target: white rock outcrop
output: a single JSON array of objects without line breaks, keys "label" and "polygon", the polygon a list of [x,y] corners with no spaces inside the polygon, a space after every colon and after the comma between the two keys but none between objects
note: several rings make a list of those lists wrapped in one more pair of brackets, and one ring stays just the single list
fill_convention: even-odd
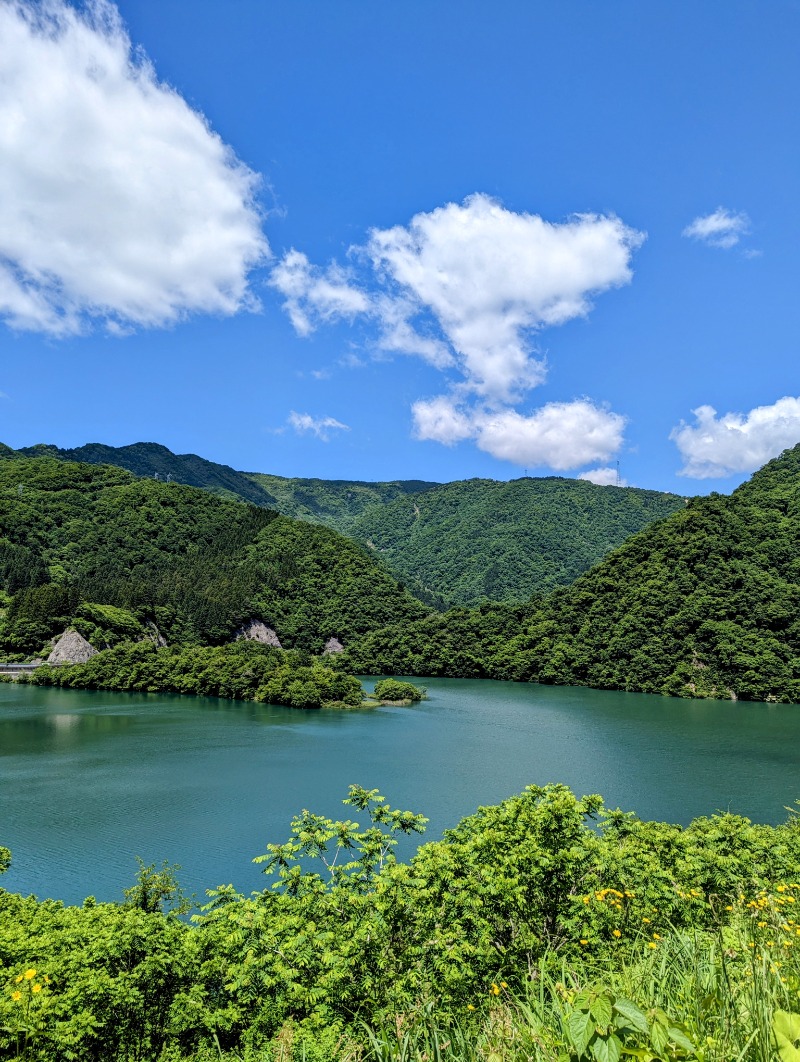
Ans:
[{"label": "white rock outcrop", "polygon": [[47,664],[54,665],[84,663],[99,652],[92,645],[75,630],[70,628],[65,631],[54,643],[53,648],[46,661]]},{"label": "white rock outcrop", "polygon": [[271,628],[265,625],[262,621],[253,619],[238,629],[235,636],[236,640],[250,640],[254,641],[277,648],[283,648],[276,632]]},{"label": "white rock outcrop", "polygon": [[323,655],[339,653],[344,651],[344,645],[335,637],[331,637],[326,643],[323,650]]}]

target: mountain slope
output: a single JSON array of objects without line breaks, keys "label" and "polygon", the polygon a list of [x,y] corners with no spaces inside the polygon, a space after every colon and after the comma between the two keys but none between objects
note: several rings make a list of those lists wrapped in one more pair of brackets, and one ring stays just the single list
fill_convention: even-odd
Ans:
[{"label": "mountain slope", "polygon": [[400,499],[438,488],[441,484],[417,480],[378,482],[339,480],[325,480],[314,478],[288,478],[265,473],[244,473],[253,481],[273,496],[275,507],[285,515],[325,525],[352,537],[365,511],[376,509]]},{"label": "mountain slope", "polygon": [[681,508],[685,500],[675,495],[633,488],[600,487],[589,482],[555,477],[518,479],[509,482],[475,479],[442,484],[416,480],[371,483],[356,481],[288,478],[262,473],[243,473],[193,455],[177,455],[153,442],[117,448],[94,443],[71,450],[41,445],[22,449],[19,453],[118,465],[142,476],[171,480],[275,509],[287,516],[327,526],[361,542],[374,552],[397,578],[432,606],[473,605],[492,600],[516,603],[571,582],[634,532]]},{"label": "mountain slope", "polygon": [[632,488],[603,487],[584,481],[553,477],[520,479],[507,482],[477,479],[443,484],[369,508],[352,525],[348,533],[378,551],[397,578],[409,581],[415,577],[425,589],[439,595],[450,605],[474,605],[489,601],[520,603],[535,595],[570,583],[630,535],[685,506],[684,500],[674,495]]},{"label": "mountain slope", "polygon": [[377,483],[292,479],[253,473],[249,474],[276,498],[279,511],[333,527],[361,542],[380,555],[394,575],[424,597],[444,605],[473,605],[492,600],[516,603],[571,582],[631,534],[681,508],[686,502],[676,495],[633,488],[601,487],[585,481],[552,477],[500,481],[476,479],[441,484],[404,481]]},{"label": "mountain slope", "polygon": [[728,497],[715,494],[690,501],[681,511],[639,532],[568,587],[516,612],[508,605],[470,611],[458,609],[411,624],[370,631],[344,656],[342,666],[426,675],[466,673],[470,675],[697,697],[705,696],[800,703],[800,445],[772,461]]},{"label": "mountain slope", "polygon": [[171,642],[212,644],[228,640],[242,621],[256,617],[274,627],[285,646],[318,651],[332,635],[345,642],[395,618],[411,621],[425,616],[427,609],[394,581],[381,564],[359,545],[330,530],[283,518],[273,511],[223,499],[195,488],[138,478],[118,467],[73,463],[46,457],[27,458],[0,454],[0,586],[8,606],[0,627],[0,648],[17,653],[37,652],[68,621],[77,617],[97,626],[107,615],[96,604],[128,610],[118,621],[124,625],[153,621]]},{"label": "mountain slope", "polygon": [[563,592],[554,595],[525,632],[513,640],[500,655],[503,668],[517,678],[684,695],[732,696],[754,700],[781,699],[800,703],[800,445],[765,466],[729,497],[717,495],[692,500],[686,509],[636,535]]}]

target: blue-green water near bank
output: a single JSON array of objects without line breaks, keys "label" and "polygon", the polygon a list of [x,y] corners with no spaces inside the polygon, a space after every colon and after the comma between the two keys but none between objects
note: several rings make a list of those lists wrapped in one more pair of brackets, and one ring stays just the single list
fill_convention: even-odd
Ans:
[{"label": "blue-green water near bank", "polygon": [[352,783],[380,789],[393,805],[427,814],[430,840],[481,804],[495,803],[532,783],[565,782],[580,793],[601,792],[609,805],[635,810],[642,817],[685,823],[696,816],[729,809],[763,822],[781,822],[800,793],[800,706],[674,700],[643,695],[483,681],[428,679],[430,699],[416,707],[349,712],[305,712],[277,707],[188,697],[69,691],[0,684],[0,843],[13,849],[14,864],[1,883],[7,889],[79,902],[87,895],[116,900],[135,877],[135,858],[181,863],[180,879],[190,893],[231,881],[246,892],[268,883],[251,861],[268,843],[286,840],[290,818],[302,808],[338,817],[359,817],[340,803]]}]

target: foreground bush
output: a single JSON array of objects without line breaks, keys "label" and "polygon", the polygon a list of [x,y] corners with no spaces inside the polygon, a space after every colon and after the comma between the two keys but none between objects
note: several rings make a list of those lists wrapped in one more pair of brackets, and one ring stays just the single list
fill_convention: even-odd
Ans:
[{"label": "foreground bush", "polygon": [[685,829],[606,810],[598,796],[578,799],[565,786],[533,787],[495,807],[482,808],[437,842],[424,845],[407,865],[392,855],[398,835],[422,832],[424,818],[391,808],[377,792],[353,787],[346,802],[365,823],[330,820],[305,811],[293,822],[290,838],[260,856],[273,886],[247,897],[226,886],[212,891],[191,925],[165,908],[178,899],[170,875],[145,867],[123,904],[87,904],[81,909],[0,892],[0,1056],[41,1060],[218,1058],[396,1060],[470,1059],[620,1062],[620,1058],[698,1059],[707,1062],[774,1059],[778,1043],[787,1062],[800,1035],[800,960],[800,829],[795,816],[779,827],[758,826],[725,814],[697,820]]}]

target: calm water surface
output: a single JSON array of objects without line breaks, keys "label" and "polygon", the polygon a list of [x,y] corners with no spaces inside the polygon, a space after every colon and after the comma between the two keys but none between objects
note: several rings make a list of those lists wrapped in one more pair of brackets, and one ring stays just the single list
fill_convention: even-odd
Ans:
[{"label": "calm water surface", "polygon": [[68,691],[0,684],[0,843],[13,849],[14,864],[1,883],[7,889],[79,902],[87,895],[117,900],[135,876],[135,858],[181,863],[180,879],[189,893],[229,881],[246,891],[267,884],[251,858],[287,838],[290,818],[302,808],[338,817],[356,813],[340,804],[350,783],[379,788],[394,806],[421,812],[431,818],[427,838],[435,838],[479,805],[497,802],[531,783],[566,782],[579,793],[600,792],[610,805],[634,810],[642,817],[686,823],[696,816],[727,808],[763,822],[778,823],[800,793],[800,707],[690,702],[640,695],[484,681],[428,680],[430,699],[417,707],[351,712],[311,712],[190,697]]}]

